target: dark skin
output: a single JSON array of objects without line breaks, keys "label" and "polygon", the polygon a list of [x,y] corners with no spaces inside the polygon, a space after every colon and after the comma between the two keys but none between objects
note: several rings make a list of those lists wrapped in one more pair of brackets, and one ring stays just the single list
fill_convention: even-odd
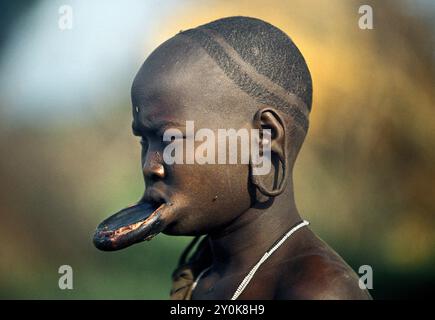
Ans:
[{"label": "dark skin", "polygon": [[[151,54],[137,74],[132,89],[133,115],[133,132],[142,139],[142,165],[146,189],[143,200],[164,199],[166,205],[159,211],[158,224],[153,231],[173,235],[199,235],[208,234],[213,258],[212,267],[201,279],[193,293],[192,299],[230,299],[238,285],[266,251],[294,225],[302,220],[296,207],[291,173],[295,157],[292,151],[292,140],[288,135],[288,127],[293,126],[293,119],[284,113],[259,104],[236,86],[201,48],[184,36],[178,35],[163,44]],[[303,227],[288,239],[261,267],[239,299],[370,299],[369,293],[359,288],[357,275],[342,259],[307,227]],[[183,131],[186,119],[195,121],[195,129],[210,128],[217,134],[217,129],[268,128],[272,129],[272,171],[268,175],[259,177],[266,186],[276,186],[282,178],[282,169],[278,162],[284,157],[290,159],[286,186],[280,195],[270,197],[263,195],[252,182],[249,164],[181,164],[167,165],[163,162],[162,154],[167,142],[162,142],[162,131],[169,127],[175,127]],[[254,121],[256,114],[261,121]],[[111,240],[111,245],[115,246],[116,242]]]}]

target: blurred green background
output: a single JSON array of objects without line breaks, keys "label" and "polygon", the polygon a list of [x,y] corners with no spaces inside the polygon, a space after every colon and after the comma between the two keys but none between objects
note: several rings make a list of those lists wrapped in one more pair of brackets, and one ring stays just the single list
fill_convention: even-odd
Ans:
[{"label": "blurred green background", "polygon": [[[279,1],[120,1],[44,1],[1,2],[0,18],[0,298],[74,298],[167,299],[170,286],[170,276],[180,253],[190,238],[158,236],[152,242],[140,244],[118,252],[104,253],[93,248],[91,238],[96,225],[110,213],[138,200],[143,190],[138,139],[131,134],[130,86],[136,72],[148,54],[159,44],[179,31],[226,16],[245,15],[261,18],[284,30],[296,43],[305,57],[313,77],[314,99],[309,133],[295,168],[296,199],[301,213],[312,223],[312,228],[333,247],[357,270],[360,265],[370,264],[374,272],[373,298],[419,298],[433,293],[435,274],[434,230],[435,196],[434,28],[435,6],[432,1]],[[71,265],[74,271],[74,290],[58,289],[58,267],[64,264]],[[358,7],[370,3],[374,12],[374,30],[358,29]],[[58,28],[59,7],[65,4],[73,8],[73,28],[63,31]]]}]

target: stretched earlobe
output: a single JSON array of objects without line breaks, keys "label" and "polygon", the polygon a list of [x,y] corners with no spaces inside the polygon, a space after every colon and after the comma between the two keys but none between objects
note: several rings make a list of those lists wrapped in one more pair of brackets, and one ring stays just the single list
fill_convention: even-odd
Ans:
[{"label": "stretched earlobe", "polygon": [[263,176],[253,174],[254,164],[250,160],[251,181],[261,193],[267,196],[272,197],[278,196],[285,190],[289,176],[288,169],[289,171],[289,165],[288,161],[289,156],[287,140],[287,130],[285,122],[282,116],[271,106],[258,110],[254,117],[254,125],[257,126],[260,131],[260,142],[263,138],[262,130],[266,128],[271,129],[272,133],[271,149],[272,155],[276,155],[282,167],[282,180],[278,183],[278,187],[274,189],[269,188],[265,185]]}]

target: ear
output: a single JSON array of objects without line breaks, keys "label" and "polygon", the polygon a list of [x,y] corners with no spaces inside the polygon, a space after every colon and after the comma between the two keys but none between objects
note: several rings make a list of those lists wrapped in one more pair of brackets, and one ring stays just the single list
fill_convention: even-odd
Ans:
[{"label": "ear", "polygon": [[[288,177],[289,163],[288,165],[289,154],[287,140],[287,128],[284,119],[280,113],[270,106],[259,110],[254,117],[254,125],[261,131],[265,129],[269,129],[271,133],[271,157],[272,163],[280,163],[282,167],[282,175],[281,180],[276,173],[273,175],[282,181],[278,183],[272,182],[272,187],[266,187],[266,182],[265,184],[266,177],[258,175],[251,175],[252,182],[260,192],[267,196],[276,196],[282,193],[287,185]],[[273,185],[278,185],[277,189],[273,189]],[[261,139],[264,137],[260,134]],[[276,167],[275,171],[279,169]],[[251,170],[252,168],[252,162],[251,164]]]}]

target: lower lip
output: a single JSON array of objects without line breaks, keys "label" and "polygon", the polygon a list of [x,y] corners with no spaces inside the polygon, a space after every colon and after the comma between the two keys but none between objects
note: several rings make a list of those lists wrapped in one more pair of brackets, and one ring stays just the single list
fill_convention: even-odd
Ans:
[{"label": "lower lip", "polygon": [[124,210],[133,210],[138,206],[144,204],[141,204],[122,210],[105,220],[98,226],[94,236],[94,245],[99,249],[105,251],[110,251],[122,249],[131,245],[145,240],[149,240],[161,231],[162,222],[160,218],[160,210],[167,204],[163,203],[158,206],[149,216],[142,220],[111,230],[107,226],[114,222],[110,221],[114,219],[116,223],[117,215],[125,214]]}]

